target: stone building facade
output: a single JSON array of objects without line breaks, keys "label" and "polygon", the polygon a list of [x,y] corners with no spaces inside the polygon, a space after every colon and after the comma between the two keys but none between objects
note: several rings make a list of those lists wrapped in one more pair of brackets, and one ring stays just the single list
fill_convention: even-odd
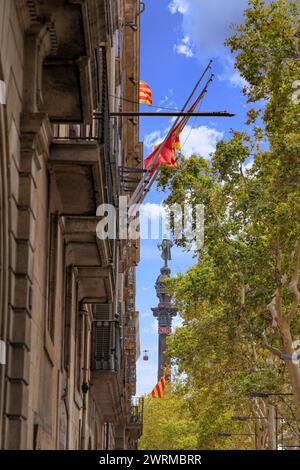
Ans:
[{"label": "stone building facade", "polygon": [[120,449],[135,448],[141,431],[142,402],[132,402],[136,384],[136,360],[139,354],[138,314],[135,309],[135,269],[139,259],[139,241],[101,240],[96,236],[97,207],[106,202],[117,208],[119,195],[130,195],[141,173],[142,161],[142,146],[139,142],[139,122],[119,117],[110,118],[110,112],[138,110],[140,1],[135,0],[0,0],[0,290],[0,449]]}]

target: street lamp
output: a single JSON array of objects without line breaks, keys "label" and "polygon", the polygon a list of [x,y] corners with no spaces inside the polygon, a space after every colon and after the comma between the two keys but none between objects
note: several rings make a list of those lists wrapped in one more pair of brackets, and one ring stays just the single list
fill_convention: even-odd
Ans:
[{"label": "street lamp", "polygon": [[244,416],[232,416],[231,419],[235,421],[244,421],[242,422],[249,420],[255,420],[266,419],[266,417],[260,417]]},{"label": "street lamp", "polygon": [[280,359],[286,361],[295,361],[295,362],[300,360],[300,354],[299,354],[293,353],[295,354],[282,354],[280,355]]},{"label": "street lamp", "polygon": [[[249,420],[266,420],[269,418],[266,416],[259,417],[249,416],[232,416],[231,419],[235,421],[244,421],[242,422]],[[276,417],[277,420],[282,420],[285,418],[281,417]]]}]

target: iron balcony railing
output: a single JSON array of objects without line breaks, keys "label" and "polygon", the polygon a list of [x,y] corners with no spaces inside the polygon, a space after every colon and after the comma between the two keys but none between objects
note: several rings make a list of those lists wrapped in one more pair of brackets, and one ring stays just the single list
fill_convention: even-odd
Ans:
[{"label": "iron balcony railing", "polygon": [[94,321],[92,331],[93,338],[92,357],[92,370],[97,371],[105,371],[120,372],[121,364],[121,339],[120,326],[118,321]]},{"label": "iron balcony railing", "polygon": [[96,120],[92,120],[92,124],[53,124],[52,126],[53,136],[55,140],[64,140],[85,141],[99,141],[97,133],[97,126],[98,124]]},{"label": "iron balcony railing", "polygon": [[107,193],[108,203],[112,204],[114,203],[113,192],[113,184],[112,167],[110,141],[109,95],[108,73],[106,47],[104,46],[100,46],[95,50],[96,73],[97,78],[98,100],[97,108],[96,112],[101,116],[97,120],[97,134],[99,141],[103,146],[106,173]]}]

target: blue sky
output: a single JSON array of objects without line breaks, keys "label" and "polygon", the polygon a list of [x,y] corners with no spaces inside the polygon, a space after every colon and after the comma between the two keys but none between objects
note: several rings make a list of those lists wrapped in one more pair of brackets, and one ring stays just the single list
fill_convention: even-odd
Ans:
[{"label": "blue sky", "polygon": [[[233,66],[233,60],[228,50],[223,45],[224,39],[230,35],[230,24],[242,22],[244,8],[247,4],[247,0],[146,0],[146,9],[141,18],[141,79],[149,84],[153,92],[153,104],[158,106],[175,107],[181,108],[194,85],[210,59],[214,59],[213,68],[215,79],[209,90],[201,107],[202,111],[214,111],[227,110],[236,114],[235,118],[193,118],[182,135],[183,152],[187,155],[196,152],[208,158],[218,140],[229,137],[229,129],[243,130],[248,106],[241,92],[243,81]],[[158,240],[141,240],[141,260],[137,272],[137,295],[136,306],[140,313],[141,350],[149,350],[150,362],[143,362],[142,354],[137,366],[138,380],[137,395],[149,393],[156,383],[157,369],[157,322],[152,315],[151,308],[157,305],[154,284],[163,263],[157,248]],[[140,118],[140,138],[144,143],[144,157],[151,153],[154,145],[160,141],[170,124],[170,118]],[[192,255],[174,247],[171,265],[173,276],[178,272],[185,272],[193,263]],[[165,195],[159,192],[153,187],[145,202],[149,205],[162,202]],[[176,319],[174,326],[180,324],[180,319]],[[150,110],[145,105],[141,109]]]}]

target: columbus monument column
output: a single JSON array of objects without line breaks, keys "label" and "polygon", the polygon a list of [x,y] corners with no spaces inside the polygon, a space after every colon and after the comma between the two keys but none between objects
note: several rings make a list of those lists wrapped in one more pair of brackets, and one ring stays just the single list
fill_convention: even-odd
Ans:
[{"label": "columbus monument column", "polygon": [[[172,320],[177,314],[177,310],[172,303],[172,296],[167,293],[166,282],[170,277],[171,271],[167,264],[171,259],[171,250],[173,243],[165,237],[160,245],[158,245],[158,249],[162,252],[161,256],[164,261],[164,265],[161,269],[155,285],[156,293],[159,300],[158,306],[151,309],[154,315],[158,320],[158,382],[164,373],[164,369],[169,365],[165,355],[167,337],[171,334],[172,328]],[[167,378],[168,380],[168,373]]]}]

